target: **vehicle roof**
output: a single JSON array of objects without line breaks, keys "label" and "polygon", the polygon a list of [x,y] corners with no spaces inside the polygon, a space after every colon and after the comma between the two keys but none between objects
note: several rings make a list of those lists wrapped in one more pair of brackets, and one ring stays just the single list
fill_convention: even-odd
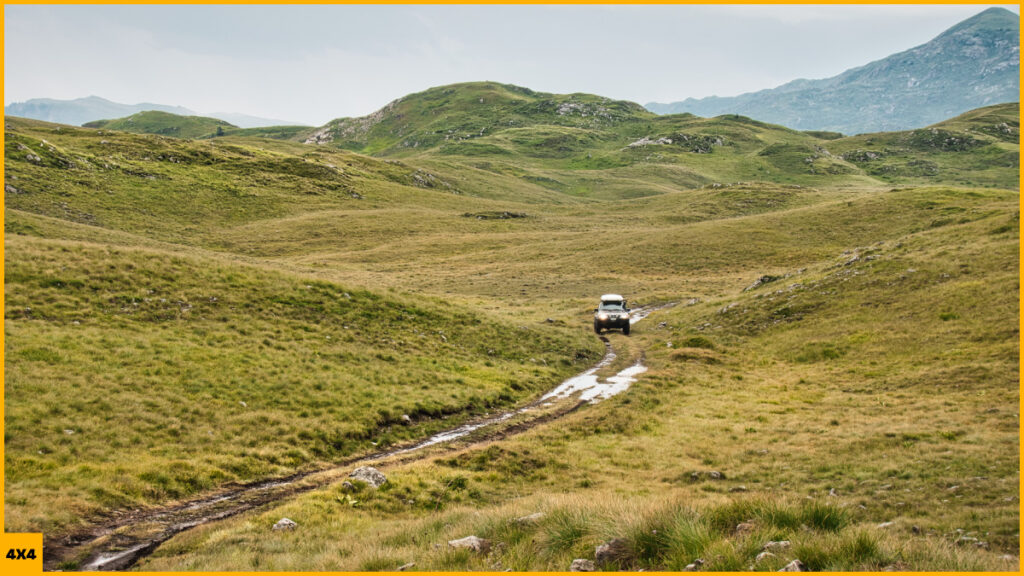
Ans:
[{"label": "vehicle roof", "polygon": [[603,302],[610,301],[622,301],[626,299],[622,296],[617,294],[606,294],[601,296],[600,300]]}]

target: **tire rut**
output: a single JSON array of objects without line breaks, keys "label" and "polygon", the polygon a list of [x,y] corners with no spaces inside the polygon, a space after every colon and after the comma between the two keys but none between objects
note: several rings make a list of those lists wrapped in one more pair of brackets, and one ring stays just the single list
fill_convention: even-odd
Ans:
[{"label": "tire rut", "polygon": [[[607,396],[580,390],[578,386],[567,385],[584,378],[599,385],[596,373],[614,362],[616,354],[608,338],[601,336],[607,350],[601,361],[590,369],[564,382],[558,387],[527,404],[499,415],[477,420],[434,435],[424,440],[389,450],[344,460],[327,469],[299,473],[286,477],[228,488],[219,492],[172,506],[128,512],[62,539],[44,542],[44,571],[71,569],[72,564],[82,571],[118,571],[128,569],[172,537],[197,526],[224,519],[316,489],[342,481],[353,466],[387,461],[389,465],[405,464],[439,454],[431,447],[438,447],[445,452],[502,439],[565,416],[589,402],[595,402]],[[622,378],[630,378],[643,370],[639,361],[606,382],[616,388],[610,395],[624,390]],[[652,312],[675,305],[667,305],[637,309],[634,324]],[[568,389],[564,396],[556,393],[562,388]]]}]

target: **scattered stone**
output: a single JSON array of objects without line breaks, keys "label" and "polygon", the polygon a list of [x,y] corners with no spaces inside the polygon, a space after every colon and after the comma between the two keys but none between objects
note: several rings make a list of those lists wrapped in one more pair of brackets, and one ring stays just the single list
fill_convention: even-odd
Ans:
[{"label": "scattered stone", "polygon": [[595,559],[597,563],[623,562],[629,559],[632,555],[627,541],[621,538],[615,538],[596,547],[595,554]]},{"label": "scattered stone", "polygon": [[787,540],[782,541],[769,541],[762,547],[762,551],[778,552],[784,550],[791,548],[791,542]]},{"label": "scattered stone", "polygon": [[745,522],[738,524],[735,528],[735,532],[738,534],[744,534],[752,532],[755,530],[755,526],[753,523]]},{"label": "scattered stone", "polygon": [[987,547],[987,543],[980,542],[978,538],[966,536],[960,536],[955,542],[955,544],[960,545],[966,545],[970,544],[975,545],[981,547],[981,544],[985,544]]},{"label": "scattered stone", "polygon": [[773,282],[785,277],[783,276],[763,275],[756,280],[750,285],[743,290],[746,291],[750,291],[755,289],[765,284]]},{"label": "scattered stone", "polygon": [[729,492],[734,493],[738,493],[745,492],[749,491],[745,485],[739,485],[731,488],[730,488]]},{"label": "scattered stone", "polygon": [[409,569],[415,566],[415,562],[411,562],[400,566],[395,570],[398,571],[404,571]]},{"label": "scattered stone", "polygon": [[412,423],[412,418],[407,414],[403,414],[401,417],[401,422],[406,425],[408,425]]},{"label": "scattered stone", "polygon": [[717,480],[721,480],[725,478],[725,475],[718,471],[713,470],[711,471],[693,471],[690,475],[691,481],[697,482],[703,479]]},{"label": "scattered stone", "polygon": [[834,488],[830,488],[829,493],[828,495],[831,497],[837,497],[838,495],[835,489]]},{"label": "scattered stone", "polygon": [[759,553],[756,557],[755,562],[758,563],[768,559],[774,558],[777,556],[771,552],[766,551]]},{"label": "scattered stone", "polygon": [[25,156],[28,161],[36,164],[40,164],[42,161],[41,157],[35,154],[30,152]]},{"label": "scattered stone", "polygon": [[374,488],[377,488],[384,484],[387,480],[386,476],[373,467],[365,466],[357,469],[350,474],[350,478],[362,481]]},{"label": "scattered stone", "polygon": [[281,530],[293,530],[297,527],[297,523],[287,518],[281,518],[278,522],[273,525],[272,530],[276,531]]},{"label": "scattered stone", "polygon": [[574,559],[569,569],[570,572],[591,572],[596,571],[596,567],[594,561],[586,559]]},{"label": "scattered stone", "polygon": [[341,485],[342,490],[346,492],[351,492],[356,490],[356,489],[355,485],[348,481],[344,481]]},{"label": "scattered stone", "polygon": [[64,429],[63,432],[66,435],[72,435],[76,432],[72,429]]},{"label": "scattered stone", "polygon": [[243,407],[247,407],[247,403],[244,401],[240,401],[239,404]]},{"label": "scattered stone", "polygon": [[537,512],[532,514],[514,519],[513,522],[517,524],[535,524],[544,518],[545,514],[541,512]]},{"label": "scattered stone", "polygon": [[689,572],[692,571],[699,571],[705,562],[703,559],[698,558],[691,563],[684,567],[683,571]]},{"label": "scattered stone", "polygon": [[919,526],[915,525],[913,525],[911,529],[912,533],[916,534],[920,534],[921,533],[921,529]]},{"label": "scattered stone", "polygon": [[791,562],[779,570],[777,571],[809,571],[805,564],[798,559],[796,559]]},{"label": "scattered stone", "polygon": [[474,535],[472,535],[460,539],[448,541],[448,545],[453,548],[460,549],[464,548],[479,553],[485,554],[489,552],[491,544],[488,540],[480,538]]},{"label": "scattered stone", "polygon": [[877,528],[881,529],[885,529],[890,527],[894,525],[895,523],[891,521],[886,521],[888,522],[884,522],[877,525]]},{"label": "scattered stone", "polygon": [[19,189],[14,186],[10,184],[5,184],[5,191],[6,193],[15,194],[20,194],[21,192]]}]

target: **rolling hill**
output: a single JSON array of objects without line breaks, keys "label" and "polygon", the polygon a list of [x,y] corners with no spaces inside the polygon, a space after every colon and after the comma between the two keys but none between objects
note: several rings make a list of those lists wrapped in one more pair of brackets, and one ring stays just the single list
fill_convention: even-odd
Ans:
[{"label": "rolling hill", "polygon": [[226,130],[237,129],[237,127],[227,122],[213,118],[197,116],[185,116],[159,111],[143,111],[124,118],[88,122],[82,125],[89,128],[106,129],[145,134],[156,134],[175,137],[192,139],[219,135],[223,135]]},{"label": "rolling hill", "polygon": [[646,108],[661,114],[692,113],[703,116],[741,114],[800,130],[828,130],[851,134],[920,128],[973,109],[998,103],[1019,101],[1019,16],[1003,8],[990,8],[946,31],[928,43],[845,72],[832,78],[816,80],[799,79],[778,87],[733,97],[712,97],[665,104],[649,103]]},{"label": "rolling hill", "polygon": [[[14,102],[4,107],[5,115],[73,125],[82,125],[86,123],[106,119],[121,118],[141,112],[156,111],[186,116],[195,116],[197,113],[184,107],[150,103],[126,104],[115,102],[96,96],[68,100],[63,100],[46,98],[36,98],[21,102]],[[289,124],[289,122],[269,119],[243,114],[229,112],[204,114],[242,127],[251,128]]]},{"label": "rolling hill", "polygon": [[[435,88],[400,99],[367,118],[336,120],[319,129],[226,129],[220,138],[189,138],[5,117],[5,529],[43,532],[51,545],[133,510],[165,507],[242,484],[327,468],[537,399],[564,379],[593,366],[606,350],[588,323],[597,294],[619,291],[637,305],[667,304],[627,336],[607,335],[617,356],[601,375],[641,362],[650,369],[626,393],[503,439],[485,438],[383,463],[390,482],[378,490],[330,485],[231,519],[188,530],[163,545],[141,567],[147,570],[392,570],[411,562],[426,570],[562,570],[614,537],[631,552],[600,567],[681,570],[700,557],[714,570],[778,569],[795,558],[818,570],[1016,570],[1019,520],[1018,420],[1019,112],[1016,103],[986,107],[916,130],[855,135],[798,131],[742,116],[655,115],[634,104],[581,94],[559,96],[483,81]],[[217,124],[160,115],[140,131],[195,128],[204,137]],[[495,542],[490,557],[448,548],[445,542],[474,533]],[[766,541],[790,540],[791,548],[757,559]],[[270,531],[283,515],[299,522],[296,531]],[[68,555],[57,568],[80,569],[83,558]]]}]

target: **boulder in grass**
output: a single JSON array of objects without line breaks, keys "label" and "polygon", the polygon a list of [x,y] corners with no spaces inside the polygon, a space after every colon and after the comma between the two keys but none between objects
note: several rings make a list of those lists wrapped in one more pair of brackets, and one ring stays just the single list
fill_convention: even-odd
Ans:
[{"label": "boulder in grass", "polygon": [[596,547],[595,554],[595,560],[598,564],[611,563],[625,564],[631,559],[632,554],[628,543],[625,539],[619,538],[615,538]]},{"label": "boulder in grass", "polygon": [[788,572],[793,571],[808,571],[807,566],[803,562],[798,559],[796,559],[791,562],[782,568],[777,571],[786,571]]},{"label": "boulder in grass", "polygon": [[293,530],[297,527],[297,523],[287,518],[281,518],[278,522],[273,525],[272,530],[276,531],[281,530]]},{"label": "boulder in grass", "polygon": [[485,554],[489,552],[491,544],[488,540],[480,538],[474,535],[472,535],[460,539],[449,541],[448,545],[453,548],[460,549],[468,549],[475,552]]},{"label": "boulder in grass", "polygon": [[365,466],[356,469],[350,474],[350,478],[359,480],[374,488],[377,488],[387,482],[386,476],[375,468],[369,466]]},{"label": "boulder in grass", "polygon": [[574,559],[569,570],[571,572],[591,572],[596,571],[596,567],[594,561],[587,559]]}]

